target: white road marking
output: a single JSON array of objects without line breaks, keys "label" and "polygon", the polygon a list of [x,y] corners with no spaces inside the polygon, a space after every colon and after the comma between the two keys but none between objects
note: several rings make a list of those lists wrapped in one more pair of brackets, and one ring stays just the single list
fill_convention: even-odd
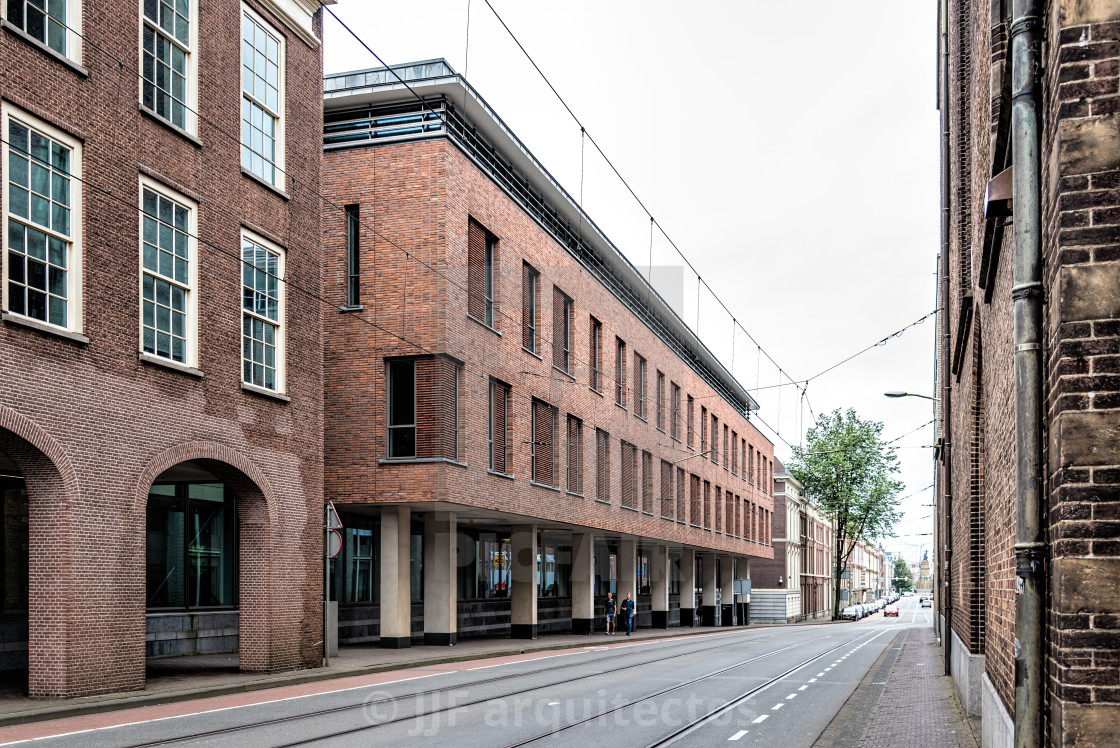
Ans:
[{"label": "white road marking", "polygon": [[786,698],[786,700],[791,700],[797,697],[797,693],[790,693]]},{"label": "white road marking", "polygon": [[[813,683],[817,681],[817,678],[815,677],[810,679],[809,678],[809,683]],[[823,675],[823,672],[822,674],[819,675]]]},{"label": "white road marking", "polygon": [[807,689],[808,687],[808,685],[803,685],[797,690],[802,691],[803,691]]},{"label": "white road marking", "polygon": [[818,673],[816,677],[819,678],[819,677],[823,677],[824,673],[825,672],[820,672],[822,673]]},{"label": "white road marking", "polygon": [[829,671],[833,668],[829,667],[827,668],[825,668],[825,672]]},{"label": "white road marking", "polygon": [[727,739],[730,741],[737,741],[749,732],[745,730],[740,730],[735,734]]},{"label": "white road marking", "polygon": [[752,724],[757,724],[761,723],[771,715],[763,714],[753,720]]},{"label": "white road marking", "polygon": [[780,702],[771,708],[775,711],[778,710],[784,706],[784,702]]}]

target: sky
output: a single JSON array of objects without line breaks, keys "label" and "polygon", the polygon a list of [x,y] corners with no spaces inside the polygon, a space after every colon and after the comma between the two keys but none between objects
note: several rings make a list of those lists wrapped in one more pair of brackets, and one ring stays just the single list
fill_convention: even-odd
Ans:
[{"label": "sky", "polygon": [[[428,0],[422,4],[341,0],[328,8],[388,65],[442,57],[465,78],[636,266],[684,267],[682,317],[762,406],[753,420],[784,460],[818,415],[840,408],[883,423],[883,438],[898,439],[903,518],[883,545],[913,562],[932,547],[933,451],[932,403],[929,399],[883,397],[891,389],[933,396],[934,319],[925,322],[817,378],[817,374],[934,311],[938,238],[938,115],[936,107],[936,4],[874,0],[854,4],[820,0],[791,4],[757,0],[670,2],[659,0],[563,0]],[[328,13],[324,13],[324,61],[327,74],[380,66],[380,62]],[[581,123],[575,121],[498,20],[499,15]],[[624,185],[591,142],[592,138],[625,180]],[[662,229],[650,238],[650,214]]]}]

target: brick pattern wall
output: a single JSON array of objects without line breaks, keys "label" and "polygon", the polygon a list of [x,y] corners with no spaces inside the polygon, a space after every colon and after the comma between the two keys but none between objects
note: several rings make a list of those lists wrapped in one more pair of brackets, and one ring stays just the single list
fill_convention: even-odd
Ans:
[{"label": "brick pattern wall", "polygon": [[[198,93],[202,117],[196,143],[138,110],[139,12],[136,2],[83,3],[84,76],[7,29],[0,31],[0,97],[5,108],[14,105],[82,141],[84,187],[73,188],[84,212],[81,299],[86,344],[5,321],[0,328],[0,450],[14,455],[28,482],[30,497],[30,694],[46,698],[143,688],[145,652],[145,506],[155,464],[169,467],[185,459],[212,460],[214,473],[253,475],[254,490],[232,489],[241,518],[240,635],[243,668],[272,670],[320,663],[322,455],[322,306],[312,297],[320,288],[319,140],[321,131],[321,50],[309,46],[253,0],[247,3],[286,38],[285,95],[286,168],[293,179],[280,181],[282,196],[240,171],[240,2],[221,0],[199,8]],[[142,174],[198,202],[198,321],[200,377],[139,360],[139,179]],[[242,228],[257,232],[284,248],[289,286],[284,289],[288,403],[241,389],[240,246]],[[0,231],[0,251],[6,251],[6,234]]]}]

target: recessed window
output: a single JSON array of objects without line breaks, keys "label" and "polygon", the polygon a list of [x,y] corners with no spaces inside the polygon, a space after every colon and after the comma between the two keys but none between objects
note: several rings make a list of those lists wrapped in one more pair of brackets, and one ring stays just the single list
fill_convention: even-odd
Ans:
[{"label": "recessed window", "polygon": [[5,17],[7,21],[33,39],[59,54],[80,63],[81,29],[81,3],[77,0],[7,0]]},{"label": "recessed window", "polygon": [[410,359],[390,361],[387,366],[388,381],[387,454],[390,459],[416,457],[416,390],[415,361]]},{"label": "recessed window", "polygon": [[583,451],[582,436],[583,424],[581,420],[569,414],[567,420],[567,432],[568,436],[567,451],[567,491],[578,494],[583,494],[583,462],[582,457]]},{"label": "recessed window", "polygon": [[505,474],[509,473],[508,454],[508,413],[510,397],[510,386],[495,380],[491,380],[489,391],[489,469],[494,472]]},{"label": "recessed window", "polygon": [[634,415],[642,419],[646,419],[646,360],[635,353],[634,358],[634,381],[633,385],[634,389]]},{"label": "recessed window", "polygon": [[665,375],[660,371],[656,371],[656,427],[660,430],[665,431],[664,417],[665,403]]},{"label": "recessed window", "polygon": [[637,509],[637,491],[636,487],[637,477],[637,449],[632,443],[622,440],[620,453],[621,461],[620,468],[621,505],[626,508]]},{"label": "recessed window", "polygon": [[596,499],[610,503],[610,464],[609,433],[600,429],[596,429]]},{"label": "recessed window", "polygon": [[468,224],[468,315],[496,330],[495,321],[495,264],[497,260],[498,240],[476,221],[471,219]]},{"label": "recessed window", "polygon": [[152,609],[188,609],[237,606],[237,565],[238,551],[236,513],[233,500],[228,496],[222,483],[188,483],[155,484],[150,488],[146,513],[147,608]]},{"label": "recessed window", "polygon": [[284,350],[284,329],[282,323],[284,317],[282,280],[283,274],[283,253],[279,248],[259,237],[243,232],[242,240],[243,382],[278,392],[283,392]]},{"label": "recessed window", "polygon": [[194,204],[148,180],[141,180],[141,332],[141,348],[144,352],[177,362],[195,365],[195,313],[196,301],[193,288],[198,273],[190,239],[196,233],[193,226]]},{"label": "recessed window", "polygon": [[522,346],[531,353],[538,354],[539,326],[539,295],[540,275],[534,268],[527,263],[522,264]]},{"label": "recessed window", "polygon": [[559,433],[558,412],[557,408],[535,398],[532,402],[531,421],[531,478],[532,482],[553,487],[559,487]]},{"label": "recessed window", "polygon": [[660,464],[660,485],[661,507],[661,517],[672,520],[674,517],[673,467],[669,461],[662,460]]},{"label": "recessed window", "polygon": [[694,398],[690,394],[687,398],[686,419],[686,446],[691,450],[694,446]]},{"label": "recessed window", "polygon": [[347,306],[354,307],[361,305],[360,288],[360,216],[358,204],[345,205],[347,228],[347,255],[346,259],[347,271]]},{"label": "recessed window", "polygon": [[670,434],[671,438],[678,441],[680,440],[681,404],[681,391],[679,386],[675,383],[671,383],[671,403],[670,426]]},{"label": "recessed window", "polygon": [[642,455],[641,492],[642,510],[649,514],[653,513],[654,498],[653,491],[653,455],[649,452],[643,450]]},{"label": "recessed window", "polygon": [[278,172],[283,172],[283,74],[284,43],[281,36],[252,11],[243,7],[242,18],[242,57],[241,61],[242,107],[241,127],[242,167],[269,184],[278,185]]},{"label": "recessed window", "polygon": [[194,132],[196,126],[194,112],[196,78],[192,52],[196,35],[192,24],[193,0],[143,0],[141,29],[142,65],[142,106],[180,128]]},{"label": "recessed window", "polygon": [[571,327],[573,311],[573,301],[559,289],[554,286],[553,301],[553,329],[552,333],[553,357],[553,365],[564,372],[571,372]]},{"label": "recessed window", "polygon": [[81,254],[78,238],[80,234],[80,145],[62,133],[40,121],[6,106],[3,115],[3,129],[6,134],[5,143],[4,215],[6,254],[3,261],[6,281],[4,288],[5,307],[8,312],[71,330],[80,329],[80,311],[77,299],[81,288],[80,277]]},{"label": "recessed window", "polygon": [[627,372],[627,359],[626,346],[625,342],[616,337],[616,363],[615,376],[616,404],[625,408],[627,404],[627,386],[626,382]]},{"label": "recessed window", "polygon": [[590,317],[589,348],[590,389],[601,392],[602,333],[602,325],[598,320]]}]

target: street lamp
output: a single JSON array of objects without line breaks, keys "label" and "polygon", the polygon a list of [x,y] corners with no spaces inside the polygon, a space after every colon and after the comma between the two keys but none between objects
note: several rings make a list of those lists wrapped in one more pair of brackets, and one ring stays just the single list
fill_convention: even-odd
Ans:
[{"label": "street lamp", "polygon": [[885,396],[891,398],[914,397],[928,399],[936,402],[940,402],[940,398],[921,394],[905,392],[906,391],[889,391],[884,393]]}]

